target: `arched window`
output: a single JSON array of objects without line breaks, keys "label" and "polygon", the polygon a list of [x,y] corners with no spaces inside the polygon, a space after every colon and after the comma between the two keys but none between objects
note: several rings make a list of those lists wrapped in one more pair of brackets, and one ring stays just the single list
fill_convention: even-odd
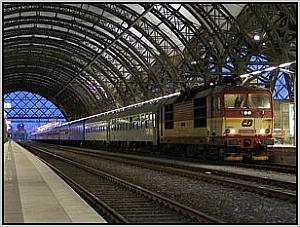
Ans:
[{"label": "arched window", "polygon": [[18,91],[14,92],[8,93],[4,95],[4,108],[5,114],[9,123],[10,133],[13,138],[18,139],[16,136],[17,134],[16,132],[22,128],[26,129],[26,136],[22,136],[23,140],[40,126],[50,122],[67,122],[61,111],[51,102],[45,98],[39,95],[32,93],[24,91]]}]

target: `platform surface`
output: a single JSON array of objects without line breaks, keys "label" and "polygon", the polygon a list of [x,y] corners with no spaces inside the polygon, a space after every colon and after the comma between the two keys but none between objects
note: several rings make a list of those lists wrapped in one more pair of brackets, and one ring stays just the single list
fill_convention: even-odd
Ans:
[{"label": "platform surface", "polygon": [[4,143],[4,178],[2,182],[4,185],[3,190],[4,206],[4,217],[2,221],[3,224],[18,223],[103,223],[107,222],[94,210],[66,183],[60,178],[46,165],[35,156],[16,143],[12,141]]}]

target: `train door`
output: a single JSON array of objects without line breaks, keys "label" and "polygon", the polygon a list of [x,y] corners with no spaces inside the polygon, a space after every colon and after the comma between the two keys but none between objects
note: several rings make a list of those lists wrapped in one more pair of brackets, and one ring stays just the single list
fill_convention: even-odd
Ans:
[{"label": "train door", "polygon": [[155,145],[159,144],[159,132],[160,128],[159,130],[160,123],[159,125],[160,119],[159,111],[152,113],[153,117],[152,118],[153,124],[152,128],[153,132],[153,145]]},{"label": "train door", "polygon": [[106,134],[107,139],[107,143],[110,143],[110,120],[107,120],[107,125],[106,130],[107,136]]},{"label": "train door", "polygon": [[82,141],[85,141],[86,140],[85,131],[85,125],[86,127],[85,121],[83,121],[82,128]]},{"label": "train door", "polygon": [[214,114],[215,108],[215,100],[214,96],[211,96],[210,109],[210,114],[209,114],[211,119],[210,130],[210,134],[213,135],[215,134],[216,128],[216,122],[214,116],[216,115]]},{"label": "train door", "polygon": [[215,96],[211,96],[210,105],[210,113],[209,115],[211,119],[210,120],[210,134],[211,136],[215,136],[220,135],[221,131],[221,124],[219,116],[220,114],[220,96],[216,95]]},{"label": "train door", "polygon": [[163,126],[163,112],[164,106],[161,106],[159,116],[160,124],[159,125],[160,135],[162,138],[164,133],[163,132],[164,129]]}]

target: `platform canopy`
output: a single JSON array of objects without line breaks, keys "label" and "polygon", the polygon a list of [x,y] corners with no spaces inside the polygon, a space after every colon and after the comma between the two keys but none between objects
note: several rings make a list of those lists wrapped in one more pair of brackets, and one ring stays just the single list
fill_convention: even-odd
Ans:
[{"label": "platform canopy", "polygon": [[[198,86],[212,79],[230,75],[236,77],[242,74],[296,60],[297,3],[281,4],[221,4],[217,3],[211,4],[194,3],[188,4],[148,4],[72,3],[44,3],[3,3],[3,46],[4,50],[3,89],[4,93],[21,90],[36,93],[52,101],[69,119],[73,119],[156,97],[178,91],[185,86]],[[244,86],[255,83],[260,86],[270,86],[274,92],[280,92],[280,85],[288,92],[287,99],[292,99],[295,74],[295,64],[282,68],[277,68],[265,74],[248,77]],[[278,79],[283,82],[278,85]]]}]

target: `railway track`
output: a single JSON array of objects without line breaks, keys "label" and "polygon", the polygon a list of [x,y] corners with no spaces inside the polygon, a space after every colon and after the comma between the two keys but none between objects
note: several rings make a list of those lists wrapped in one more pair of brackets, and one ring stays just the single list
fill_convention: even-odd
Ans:
[{"label": "railway track", "polygon": [[[296,190],[297,186],[295,182],[282,181],[254,176],[239,174],[225,171],[215,170],[204,168],[198,167],[184,166],[176,164],[165,163],[163,164],[159,161],[155,161],[151,160],[151,162],[144,160],[142,160],[138,157],[128,157],[124,158],[124,156],[119,157],[115,154],[110,154],[106,152],[99,154],[99,152],[89,152],[78,149],[73,150],[73,147],[72,150],[78,154],[88,155],[96,158],[105,159],[137,166],[153,170],[158,170],[160,171],[200,180],[205,182],[217,184],[239,189],[246,191],[252,192],[273,198],[276,198],[290,201],[294,203],[296,202]],[[70,152],[70,148],[54,146],[56,148]],[[53,147],[51,144],[50,147]]]},{"label": "railway track", "polygon": [[[273,171],[277,172],[286,173],[296,174],[297,170],[297,167],[295,166],[278,164],[274,163],[261,161],[258,163],[254,161],[247,162],[235,162],[233,161],[229,162],[221,161],[201,160],[193,158],[180,157],[172,156],[163,156],[164,159],[165,158],[177,160],[190,162],[194,163],[205,164],[218,165],[231,166],[247,168],[252,169],[258,169],[268,171]],[[158,157],[158,158],[162,157],[154,154],[150,155],[147,153],[143,153],[143,155],[151,157]],[[138,156],[142,154],[139,152],[128,152],[129,154],[133,154]],[[82,150],[82,148],[74,147],[71,149],[78,150]],[[45,144],[45,143],[42,145],[50,145],[51,147],[51,144]],[[86,150],[90,150],[92,151],[93,149],[86,148],[88,149]],[[63,146],[59,146],[62,147],[63,149]]]},{"label": "railway track", "polygon": [[[253,169],[259,169],[269,171],[274,171],[278,172],[295,174],[297,170],[297,168],[296,166],[286,165],[271,163],[264,162],[257,164],[259,163],[252,163],[254,162],[249,163],[237,162],[228,163],[224,162],[222,162],[218,164],[225,165],[229,165],[233,166],[246,168]],[[216,163],[217,165],[217,162],[213,162]]]},{"label": "railway track", "polygon": [[[285,165],[268,162],[259,161],[259,163],[254,161],[245,162],[225,161],[219,161],[205,160],[201,160],[193,158],[177,157],[172,156],[170,157],[166,157],[166,158],[195,163],[204,164],[216,165],[231,166],[247,168],[252,169],[258,169],[268,171],[273,171],[283,173],[287,173],[296,174],[297,170],[297,166]],[[139,153],[135,153],[133,154],[140,155]]]},{"label": "railway track", "polygon": [[100,213],[111,223],[222,223],[222,221],[197,210],[188,207],[175,201],[121,179],[107,173],[54,154],[39,148],[25,145],[27,149],[43,158],[44,161],[47,160],[47,164],[61,176]]}]

